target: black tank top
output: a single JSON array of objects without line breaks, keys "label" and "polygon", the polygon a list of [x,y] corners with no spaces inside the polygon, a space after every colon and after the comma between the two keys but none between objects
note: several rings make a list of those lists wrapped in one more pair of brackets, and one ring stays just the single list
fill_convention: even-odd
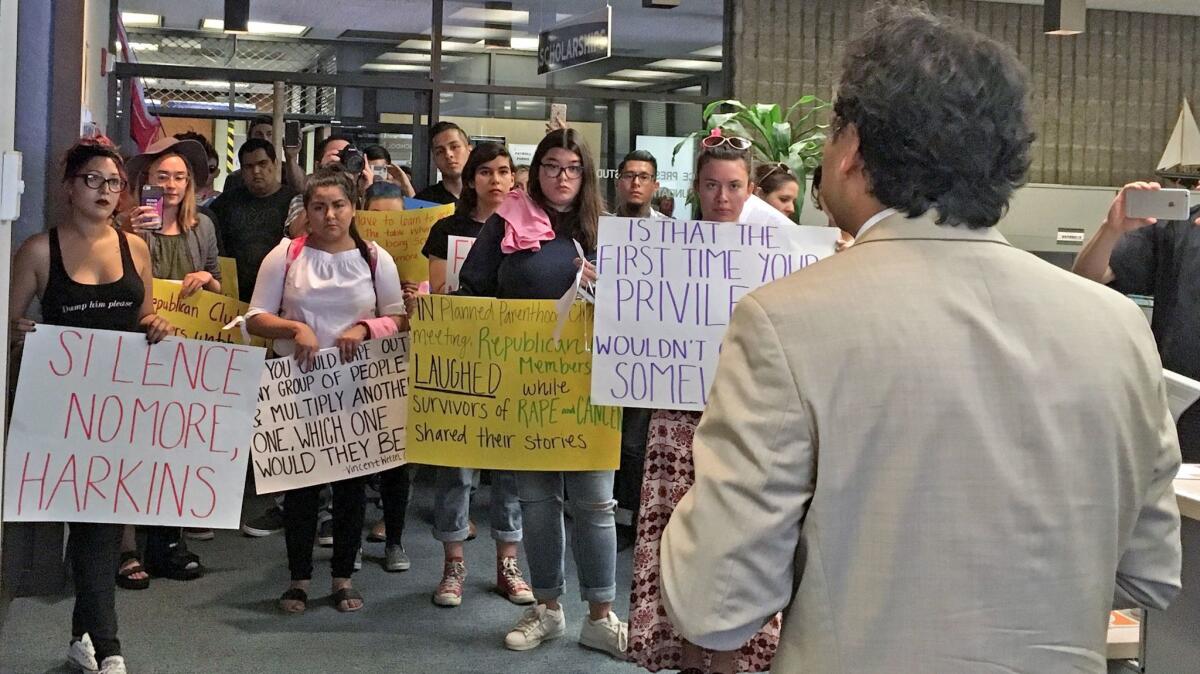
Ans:
[{"label": "black tank top", "polygon": [[80,284],[71,279],[64,266],[57,228],[52,228],[49,233],[50,255],[50,270],[42,302],[43,319],[46,323],[59,326],[120,331],[137,331],[140,312],[145,292],[144,284],[135,267],[125,233],[117,229],[122,265],[122,277],[116,281],[100,284]]}]

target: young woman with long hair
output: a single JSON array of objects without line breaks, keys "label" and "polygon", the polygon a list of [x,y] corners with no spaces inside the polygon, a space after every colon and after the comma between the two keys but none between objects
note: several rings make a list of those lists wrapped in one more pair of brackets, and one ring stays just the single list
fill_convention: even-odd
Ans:
[{"label": "young woman with long hair", "polygon": [[[539,144],[534,155],[528,193],[516,189],[508,194],[495,215],[484,224],[460,273],[460,294],[508,299],[558,299],[572,286],[580,265],[594,279],[594,266],[577,256],[576,241],[591,258],[596,254],[598,220],[603,209],[593,158],[576,129],[552,130]],[[615,569],[616,555],[614,471],[578,471],[574,472],[517,472],[516,479],[525,533],[524,539],[536,605],[528,609],[504,640],[508,649],[526,651],[565,633],[566,619],[559,599],[565,590],[564,572],[566,547],[563,506],[564,487],[570,493],[573,513],[573,550],[583,599],[589,604],[589,615],[582,625],[580,644],[623,658],[628,627],[611,611],[616,592]]]},{"label": "young woman with long hair", "polygon": [[[463,189],[454,214],[437,222],[432,228],[422,252],[429,260],[430,289],[434,294],[447,292],[448,238],[454,236],[475,238],[507,197],[514,185],[514,162],[503,145],[486,142],[475,145],[463,169]],[[433,602],[440,606],[457,606],[461,604],[467,570],[462,544],[472,536],[469,512],[471,488],[478,470],[440,467],[435,469],[434,537],[443,544],[444,558],[442,578],[433,595]],[[496,545],[496,591],[515,604],[528,604],[534,601],[533,592],[523,577],[518,560],[518,545],[522,539],[522,520],[514,473],[507,471],[491,471],[490,519],[491,533]]]},{"label": "young woman with long hair", "polygon": [[[407,327],[403,295],[395,263],[385,249],[363,241],[353,223],[358,190],[353,178],[337,168],[321,169],[308,180],[303,197],[309,234],[298,240],[285,239],[263,259],[246,319],[249,333],[275,340],[274,351],[306,365],[312,363],[320,349],[336,347],[344,363],[352,360],[359,345],[366,339],[385,337]],[[333,522],[332,599],[339,612],[352,612],[363,608],[363,598],[350,582],[361,541],[365,507],[364,476],[333,482]],[[278,602],[284,612],[297,613],[306,610],[312,571],[313,542],[316,535],[320,484],[286,491],[283,504],[286,542],[291,583]]]},{"label": "young woman with long hair", "polygon": [[[66,152],[61,192],[69,207],[66,217],[47,232],[30,237],[14,255],[9,310],[13,347],[23,346],[25,335],[37,328],[27,312],[35,296],[40,300],[43,321],[50,325],[144,333],[151,344],[174,332],[169,323],[154,313],[150,252],[143,241],[116,228],[113,214],[127,184],[122,159],[106,138],[82,140]],[[125,674],[126,668],[117,634],[115,579],[120,549],[121,524],[70,523],[67,550],[76,595],[67,663],[77,669],[105,674]]]}]

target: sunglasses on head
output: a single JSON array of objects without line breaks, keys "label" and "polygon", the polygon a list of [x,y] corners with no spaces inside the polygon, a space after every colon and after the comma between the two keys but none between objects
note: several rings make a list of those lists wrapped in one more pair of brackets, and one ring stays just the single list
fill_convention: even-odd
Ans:
[{"label": "sunglasses on head", "polygon": [[727,144],[732,148],[739,151],[744,151],[749,149],[752,145],[751,141],[745,138],[734,136],[725,136],[711,135],[701,139],[701,144],[704,148],[713,149]]}]

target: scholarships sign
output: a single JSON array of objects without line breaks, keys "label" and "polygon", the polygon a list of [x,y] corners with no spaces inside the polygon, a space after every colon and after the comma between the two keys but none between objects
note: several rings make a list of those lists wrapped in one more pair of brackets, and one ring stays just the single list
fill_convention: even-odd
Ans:
[{"label": "scholarships sign", "polygon": [[[237,329],[227,330],[223,327],[238,316],[246,313],[249,305],[234,298],[200,289],[185,299],[180,297],[181,283],[154,278],[153,285],[153,302],[156,313],[171,323],[177,330],[179,335],[186,338],[231,343],[242,343],[242,333]],[[257,337],[251,337],[251,345],[264,346],[267,341]]]},{"label": "scholarships sign", "polygon": [[604,217],[600,220],[596,319],[595,324],[592,397],[596,404],[646,408],[703,411],[715,373],[721,342],[737,301],[751,290],[799,270],[834,253],[837,229],[821,227],[784,227],[693,221]]},{"label": "scholarships sign", "polygon": [[413,350],[409,369],[411,402],[408,436],[408,457],[414,463],[477,468],[541,471],[569,471],[614,469],[618,466],[622,412],[619,408],[592,406],[589,396],[592,357],[587,336],[592,322],[591,305],[574,302],[560,340],[552,339],[558,316],[553,302],[484,299],[438,295],[420,297],[412,328]]},{"label": "scholarships sign", "polygon": [[301,365],[291,357],[269,360],[260,386],[252,445],[252,457],[257,493],[261,494],[336,481],[378,472],[405,464],[405,422],[407,414],[407,368],[409,336],[405,332],[387,339],[364,341],[352,362],[342,363],[336,347],[320,351],[313,366]]},{"label": "scholarships sign", "polygon": [[538,74],[544,74],[608,58],[611,54],[611,5],[606,5],[605,9],[571,18],[558,24],[549,30],[541,32],[539,36],[538,61]]},{"label": "scholarships sign", "polygon": [[9,521],[63,521],[220,528],[238,527],[258,383],[263,367],[265,349],[214,342],[170,339],[151,346],[141,334],[40,325],[26,338],[5,459],[4,520]]},{"label": "scholarships sign", "polygon": [[432,226],[439,220],[454,214],[454,204],[401,211],[356,211],[355,220],[358,229],[364,239],[375,242],[389,252],[395,261],[400,277],[404,281],[420,282],[428,280],[428,260],[421,253]]}]

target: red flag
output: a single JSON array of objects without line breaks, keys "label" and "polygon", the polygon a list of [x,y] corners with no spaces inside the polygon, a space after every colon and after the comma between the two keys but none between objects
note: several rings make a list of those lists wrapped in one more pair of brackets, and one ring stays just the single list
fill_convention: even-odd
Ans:
[{"label": "red flag", "polygon": [[[128,105],[130,116],[130,127],[131,137],[138,146],[139,152],[143,151],[155,141],[166,134],[158,117],[150,113],[146,107],[144,91],[140,78],[134,78],[131,83],[131,96]],[[122,61],[129,63],[136,63],[136,56],[130,48],[126,31],[121,18],[118,12],[118,37]]]}]

